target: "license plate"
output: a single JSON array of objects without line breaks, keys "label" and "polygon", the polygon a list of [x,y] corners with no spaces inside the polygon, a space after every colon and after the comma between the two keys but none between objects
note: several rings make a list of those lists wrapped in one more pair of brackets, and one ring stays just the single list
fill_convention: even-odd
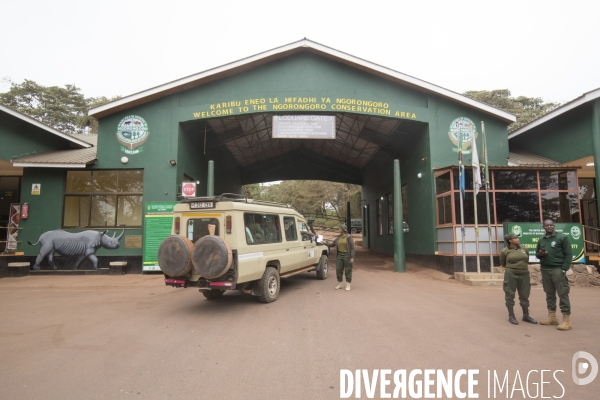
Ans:
[{"label": "license plate", "polygon": [[204,202],[191,202],[190,204],[190,208],[193,209],[201,209],[214,208],[214,201],[208,201]]}]

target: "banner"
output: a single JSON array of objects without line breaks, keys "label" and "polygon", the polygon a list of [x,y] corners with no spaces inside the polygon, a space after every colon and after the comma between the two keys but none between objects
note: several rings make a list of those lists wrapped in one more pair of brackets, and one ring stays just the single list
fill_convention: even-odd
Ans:
[{"label": "banner", "polygon": [[[540,261],[536,256],[536,251],[538,240],[546,234],[542,223],[511,222],[504,224],[504,233],[507,234],[511,232],[519,236],[520,245],[528,250],[530,263],[539,263]],[[573,259],[572,263],[585,263],[585,255],[582,229],[582,225],[578,223],[555,223],[555,231],[559,233],[563,233],[569,236],[572,249]]]},{"label": "banner", "polygon": [[10,204],[9,220],[7,228],[7,235],[5,252],[14,252],[17,248],[18,241],[17,243],[19,221],[21,204]]}]

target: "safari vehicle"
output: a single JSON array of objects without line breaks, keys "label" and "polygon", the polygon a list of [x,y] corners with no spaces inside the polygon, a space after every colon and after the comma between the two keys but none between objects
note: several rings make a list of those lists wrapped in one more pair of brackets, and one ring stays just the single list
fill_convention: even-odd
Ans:
[{"label": "safari vehicle", "polygon": [[224,194],[214,197],[186,198],[174,207],[172,234],[161,243],[158,253],[158,263],[165,276],[165,285],[177,287],[197,286],[204,296],[209,299],[220,298],[227,290],[236,290],[257,296],[261,302],[272,302],[277,299],[280,289],[280,278],[285,278],[304,272],[315,271],[318,279],[326,279],[328,271],[328,247],[315,241],[316,237],[309,228],[304,217],[290,205],[250,199],[237,194]]}]

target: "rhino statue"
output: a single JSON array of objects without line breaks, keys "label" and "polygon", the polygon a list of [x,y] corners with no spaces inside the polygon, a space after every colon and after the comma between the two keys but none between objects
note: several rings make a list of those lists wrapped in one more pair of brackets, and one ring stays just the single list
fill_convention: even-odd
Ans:
[{"label": "rhino statue", "polygon": [[34,246],[41,243],[41,247],[33,269],[38,270],[42,261],[47,257],[49,265],[54,269],[57,269],[53,261],[53,256],[55,252],[63,256],[79,256],[71,269],[76,270],[86,257],[92,262],[94,269],[97,269],[98,260],[95,254],[96,250],[101,247],[112,249],[116,249],[120,246],[119,242],[125,231],[115,238],[116,232],[111,237],[107,235],[108,231],[100,232],[91,230],[75,233],[71,233],[60,230],[44,232],[36,243],[27,242]]}]

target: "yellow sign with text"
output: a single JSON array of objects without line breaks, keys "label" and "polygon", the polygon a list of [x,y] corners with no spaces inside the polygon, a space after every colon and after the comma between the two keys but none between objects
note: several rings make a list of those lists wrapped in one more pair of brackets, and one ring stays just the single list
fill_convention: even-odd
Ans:
[{"label": "yellow sign with text", "polygon": [[388,103],[379,101],[350,98],[308,97],[271,97],[267,98],[252,98],[240,100],[235,100],[218,103],[209,104],[207,110],[193,112],[194,118],[210,118],[258,112],[300,111],[343,112],[367,114],[388,117],[408,119],[417,119],[416,113],[412,111],[392,109]]}]

